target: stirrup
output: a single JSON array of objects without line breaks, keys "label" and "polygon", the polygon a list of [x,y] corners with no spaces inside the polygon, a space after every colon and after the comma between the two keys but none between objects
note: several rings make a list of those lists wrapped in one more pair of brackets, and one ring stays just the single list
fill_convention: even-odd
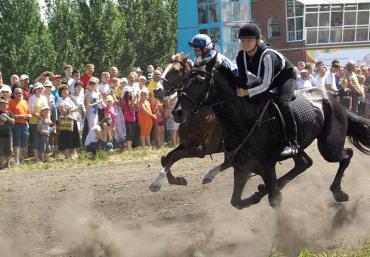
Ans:
[{"label": "stirrup", "polygon": [[291,157],[295,156],[298,152],[298,149],[292,146],[286,146],[282,151],[280,154],[280,156],[284,158]]}]

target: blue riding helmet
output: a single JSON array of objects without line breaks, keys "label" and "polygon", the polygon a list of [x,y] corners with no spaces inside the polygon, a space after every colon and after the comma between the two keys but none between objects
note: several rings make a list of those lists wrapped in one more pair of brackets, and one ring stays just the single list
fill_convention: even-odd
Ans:
[{"label": "blue riding helmet", "polygon": [[213,45],[211,39],[208,35],[204,34],[198,34],[194,36],[188,44],[191,48],[197,47],[209,49],[213,49]]}]

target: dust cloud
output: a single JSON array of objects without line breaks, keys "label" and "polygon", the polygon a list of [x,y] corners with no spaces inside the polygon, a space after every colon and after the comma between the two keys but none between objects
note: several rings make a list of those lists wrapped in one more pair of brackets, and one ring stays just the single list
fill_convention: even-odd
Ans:
[{"label": "dust cloud", "polygon": [[[107,174],[106,182],[100,177],[96,180],[91,180],[89,186],[100,183],[95,191],[76,187],[74,191],[66,185],[61,192],[45,197],[46,207],[44,202],[35,202],[35,206],[28,204],[46,193],[41,186],[35,194],[35,188],[26,188],[17,195],[7,192],[11,196],[1,209],[0,246],[0,256],[21,257],[190,257],[246,257],[266,257],[273,248],[285,256],[296,257],[301,248],[307,246],[316,249],[329,248],[341,246],[354,248],[360,246],[370,233],[369,209],[369,192],[366,162],[357,162],[344,180],[343,190],[350,192],[350,202],[336,204],[328,188],[335,174],[323,171],[334,170],[338,167],[320,163],[319,170],[314,167],[286,187],[282,192],[283,200],[280,208],[274,209],[270,207],[266,197],[258,205],[242,210],[237,210],[231,206],[230,201],[233,185],[231,169],[217,177],[210,185],[200,186],[201,175],[192,175],[191,170],[186,174],[189,181],[188,187],[163,186],[161,193],[154,194],[146,191],[151,179],[145,179],[145,183],[132,182],[119,187],[118,173]],[[259,177],[254,177],[247,183],[244,198],[253,193],[261,181]],[[134,170],[128,176],[141,181],[142,177]],[[122,193],[129,184],[131,189]],[[98,205],[103,198],[107,203]],[[111,182],[114,175],[118,177],[116,181]],[[117,196],[113,194],[114,190],[121,193]],[[28,206],[23,208],[13,208],[21,205]],[[282,170],[286,170],[288,166],[284,164]],[[198,164],[189,162],[188,166]],[[52,182],[48,188],[54,188]],[[12,205],[12,201],[21,201]],[[13,207],[3,208],[8,204]]]}]

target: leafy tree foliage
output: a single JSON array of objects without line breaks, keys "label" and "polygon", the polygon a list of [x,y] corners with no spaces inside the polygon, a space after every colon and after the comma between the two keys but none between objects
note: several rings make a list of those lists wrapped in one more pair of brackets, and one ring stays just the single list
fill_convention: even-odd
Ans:
[{"label": "leafy tree foliage", "polygon": [[43,70],[48,69],[53,69],[56,57],[49,30],[43,23],[40,16],[38,0],[2,0],[0,3],[0,62],[2,66],[2,72],[5,83],[11,74],[15,74],[28,73],[34,76]]},{"label": "leafy tree foliage", "polygon": [[26,73],[34,77],[44,70],[51,70],[61,74],[64,64],[71,64],[75,67],[81,69],[87,63],[95,64],[97,73],[106,70],[111,66],[117,66],[121,71],[121,76],[124,76],[135,67],[145,68],[148,63],[157,66],[167,64],[170,55],[176,52],[177,36],[177,0],[45,0],[46,7],[45,16],[42,20],[37,0],[0,0],[0,62],[2,66],[4,80],[8,81],[11,74]]}]

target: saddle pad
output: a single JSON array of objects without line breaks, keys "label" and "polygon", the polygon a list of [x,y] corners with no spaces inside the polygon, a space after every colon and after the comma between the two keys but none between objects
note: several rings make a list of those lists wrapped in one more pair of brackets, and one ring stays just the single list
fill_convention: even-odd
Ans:
[{"label": "saddle pad", "polygon": [[292,109],[295,115],[295,117],[297,124],[312,124],[312,125],[316,123],[316,113],[314,109],[314,106],[303,96],[299,94],[297,94],[295,99],[294,100],[290,102],[290,106]]}]

